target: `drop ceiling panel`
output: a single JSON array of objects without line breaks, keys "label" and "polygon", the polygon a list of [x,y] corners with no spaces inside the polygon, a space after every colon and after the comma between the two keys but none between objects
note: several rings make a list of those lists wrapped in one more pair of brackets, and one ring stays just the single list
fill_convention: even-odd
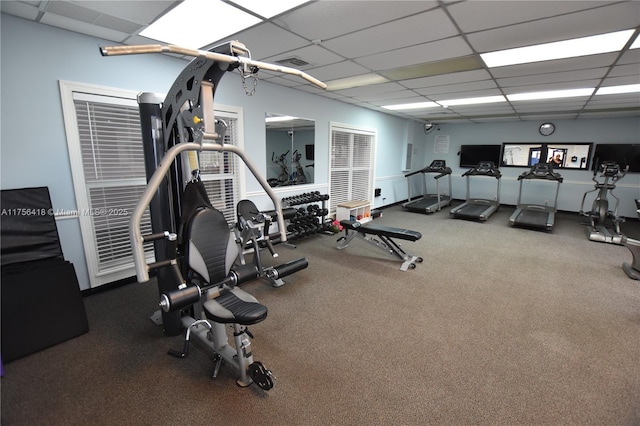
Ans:
[{"label": "drop ceiling panel", "polygon": [[331,80],[365,74],[370,72],[368,69],[351,61],[346,60],[341,62],[325,66],[313,68],[308,71],[314,77],[326,82]]},{"label": "drop ceiling panel", "polygon": [[[469,42],[477,51],[481,53],[536,44],[545,43],[632,28],[638,26],[638,17],[640,13],[640,2],[633,1],[620,4],[613,5],[551,18],[494,29],[468,35]],[[538,3],[536,2],[521,2],[525,3]],[[587,2],[574,2],[578,3],[589,3]]]},{"label": "drop ceiling panel", "polygon": [[[484,80],[482,81],[438,86],[420,89],[414,89],[417,93],[432,97],[436,95],[438,99],[445,99],[462,98],[467,96],[460,96],[459,93],[472,92],[477,92],[482,90],[493,89],[497,88],[496,84],[491,80]],[[485,93],[499,94],[499,92],[487,92]],[[447,95],[447,98],[442,96]]]},{"label": "drop ceiling panel", "polygon": [[379,54],[358,58],[356,61],[360,64],[374,70],[383,70],[390,69],[422,63],[463,56],[473,53],[462,37],[456,37],[448,39],[422,44]]},{"label": "drop ceiling panel", "polygon": [[[168,10],[177,2],[173,1],[162,0],[146,1],[133,1],[91,0],[89,1],[84,0],[73,2],[83,7],[126,20],[142,24],[148,24]],[[48,2],[52,4],[57,2]]]},{"label": "drop ceiling panel", "polygon": [[429,77],[425,77],[402,81],[401,84],[406,87],[415,89],[419,88],[423,88],[467,82],[490,80],[492,76],[485,70],[476,70],[472,71],[466,71]]},{"label": "drop ceiling panel", "polygon": [[248,30],[242,31],[234,35],[214,44],[219,44],[223,41],[234,39],[243,43],[250,51],[253,59],[261,60],[267,57],[270,57],[283,52],[300,48],[309,44],[309,42],[303,38],[292,34],[268,22],[255,26]]},{"label": "drop ceiling panel", "polygon": [[102,39],[112,40],[122,42],[128,38],[129,34],[95,25],[51,13],[46,13],[41,19],[41,23],[64,29],[71,31],[78,32]]},{"label": "drop ceiling panel", "polygon": [[361,87],[357,87],[349,89],[340,90],[336,91],[340,94],[350,97],[359,97],[363,95],[373,95],[382,93],[395,92],[400,91],[404,88],[397,83],[393,82],[394,83],[387,83],[377,84]]},{"label": "drop ceiling panel", "polygon": [[593,88],[601,81],[599,80],[581,80],[583,81],[578,81],[555,83],[522,86],[503,88],[506,95],[535,92],[546,91],[566,90],[570,89]]},{"label": "drop ceiling panel", "polygon": [[491,28],[500,27],[577,11],[586,9],[609,3],[592,1],[587,2],[540,0],[536,1],[469,1],[451,5],[449,11],[462,30],[466,32],[474,32]]},{"label": "drop ceiling panel", "polygon": [[612,77],[633,76],[637,78],[640,83],[640,64],[627,64],[625,65],[620,65],[613,67],[607,77]]},{"label": "drop ceiling panel", "polygon": [[93,22],[100,16],[100,12],[82,7],[75,3],[67,2],[58,2],[54,1],[47,3],[45,14],[51,13],[89,23]]},{"label": "drop ceiling panel", "polygon": [[11,1],[0,1],[0,10],[5,13],[26,19],[36,21],[40,13],[39,9],[36,7],[23,2]]},{"label": "drop ceiling panel", "polygon": [[[420,44],[457,35],[457,30],[441,9],[434,10],[384,24],[354,33],[349,34],[324,42],[324,46],[337,53],[346,57],[357,58],[373,54]],[[407,28],[416,29],[408,32]]]},{"label": "drop ceiling panel", "polygon": [[295,68],[305,70],[314,67],[326,65],[339,62],[344,60],[343,58],[317,45],[313,45],[290,51],[264,59],[265,61],[273,63],[287,58],[296,57],[310,63],[310,65],[297,67]]},{"label": "drop ceiling panel", "polygon": [[523,76],[571,71],[596,68],[607,67],[611,66],[619,55],[619,53],[606,53],[608,54],[593,55],[582,57],[532,63],[492,68],[491,72],[495,78],[501,78]]},{"label": "drop ceiling panel", "polygon": [[590,79],[595,80],[603,78],[609,69],[607,68],[597,68],[578,71],[551,73],[538,74],[519,77],[503,78],[497,80],[499,86],[506,88],[540,84],[556,83],[588,80]]},{"label": "drop ceiling panel", "polygon": [[438,3],[434,1],[371,1],[364,3],[360,1],[318,1],[277,18],[274,22],[295,33],[310,40],[318,39],[325,40],[356,31],[437,7]]},{"label": "drop ceiling panel", "polygon": [[632,76],[627,76],[613,77],[607,78],[602,82],[602,86],[605,87],[621,85],[636,84],[640,83],[640,75],[630,75]]},{"label": "drop ceiling panel", "polygon": [[[473,97],[574,88],[636,84],[640,83],[640,49],[583,57],[487,69],[476,54],[508,47],[517,47],[630,28],[640,29],[640,1],[462,1],[458,0],[428,1],[372,1],[342,0],[338,1],[309,1],[294,10],[224,39],[237,39],[246,44],[255,59],[273,63],[281,59],[298,58],[310,64],[294,66],[324,81],[366,74],[377,73],[391,80],[388,86],[375,85],[356,88],[339,93],[326,92],[296,77],[261,71],[258,79],[400,117],[420,119],[438,116],[456,122],[470,121],[457,114],[432,111],[388,112],[377,105]],[[98,38],[131,45],[157,43],[138,35],[139,30],[181,1],[102,0],[0,1],[1,12]],[[557,116],[559,107],[580,109],[581,100],[538,100],[533,111],[506,115],[500,106],[462,107],[456,111],[473,114],[473,122],[484,120],[527,119],[532,116]],[[640,115],[636,95],[593,96],[587,108],[612,109],[612,113],[590,111],[594,114]],[[488,117],[476,115],[478,110]],[[186,60],[193,59],[171,54]]]}]

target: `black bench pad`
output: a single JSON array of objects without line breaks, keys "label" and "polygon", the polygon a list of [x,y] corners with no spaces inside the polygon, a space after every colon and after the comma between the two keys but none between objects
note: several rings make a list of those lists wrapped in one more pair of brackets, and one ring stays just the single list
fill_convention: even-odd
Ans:
[{"label": "black bench pad", "polygon": [[366,234],[371,234],[411,241],[418,241],[421,237],[421,233],[416,231],[400,228],[377,225],[370,223],[364,225],[357,221],[345,220],[341,220],[340,223],[344,228]]}]

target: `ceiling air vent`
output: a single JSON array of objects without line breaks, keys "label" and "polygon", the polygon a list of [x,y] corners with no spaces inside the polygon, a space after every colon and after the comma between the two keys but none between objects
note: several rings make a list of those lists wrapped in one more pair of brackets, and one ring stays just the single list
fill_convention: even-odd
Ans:
[{"label": "ceiling air vent", "polygon": [[297,57],[291,57],[289,58],[283,59],[275,61],[277,63],[284,66],[301,67],[310,65],[311,64]]}]

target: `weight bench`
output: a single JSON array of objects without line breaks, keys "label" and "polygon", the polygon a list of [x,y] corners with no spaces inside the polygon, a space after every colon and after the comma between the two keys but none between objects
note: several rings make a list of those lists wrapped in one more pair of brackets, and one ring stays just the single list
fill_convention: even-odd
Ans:
[{"label": "weight bench", "polygon": [[410,241],[417,241],[422,237],[419,232],[406,229],[377,225],[370,223],[364,225],[357,221],[347,220],[342,220],[340,223],[345,231],[345,235],[339,238],[337,248],[342,249],[346,248],[355,237],[358,237],[380,249],[390,255],[398,258],[403,262],[399,270],[415,269],[417,263],[423,262],[423,258],[406,253],[392,238],[395,238]]}]

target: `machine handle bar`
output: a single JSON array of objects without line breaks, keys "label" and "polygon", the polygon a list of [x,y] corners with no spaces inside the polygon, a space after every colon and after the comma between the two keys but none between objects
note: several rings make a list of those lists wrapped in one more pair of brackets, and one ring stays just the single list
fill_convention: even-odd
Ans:
[{"label": "machine handle bar", "polygon": [[[192,286],[163,293],[160,298],[159,306],[165,312],[173,312],[184,308],[198,301],[205,292],[216,289],[221,294],[228,291],[230,287],[247,282],[258,277],[259,273],[254,266],[248,268],[230,271],[229,275],[217,283],[200,286]],[[282,278],[306,268],[308,266],[308,262],[306,258],[302,258],[277,266],[267,271],[267,275],[271,278]]]},{"label": "machine handle bar", "polygon": [[294,75],[298,76],[304,79],[322,89],[326,89],[327,85],[319,80],[304,72],[296,69],[254,60],[241,56],[232,56],[214,52],[186,48],[174,45],[152,44],[147,45],[127,46],[114,46],[100,47],[100,52],[102,56],[109,56],[128,55],[158,53],[170,53],[194,57],[205,57],[217,61],[232,64],[257,67],[260,69]]}]

